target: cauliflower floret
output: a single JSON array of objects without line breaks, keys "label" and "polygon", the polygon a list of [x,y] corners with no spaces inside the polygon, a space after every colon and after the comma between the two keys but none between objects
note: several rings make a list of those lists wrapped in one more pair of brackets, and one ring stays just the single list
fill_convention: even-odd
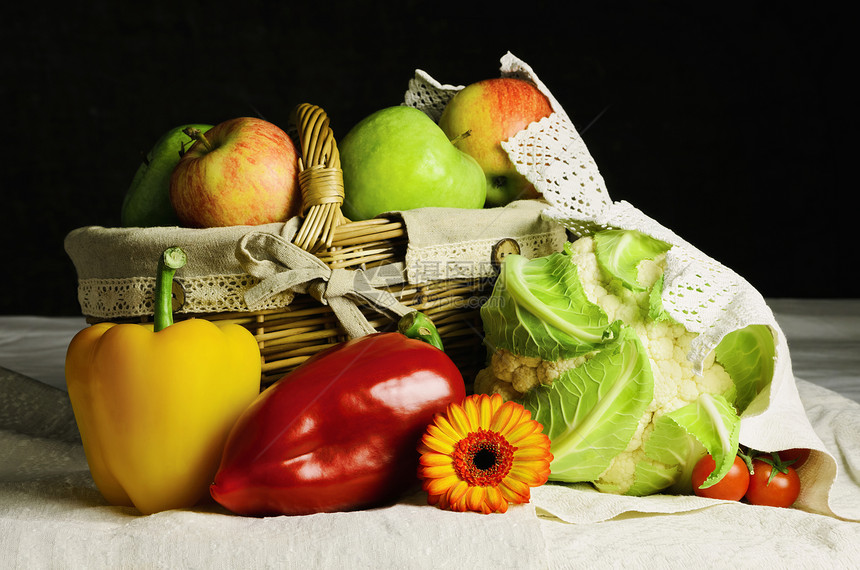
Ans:
[{"label": "cauliflower floret", "polygon": [[[733,386],[733,381],[723,367],[714,360],[713,354],[707,359],[701,376],[696,375],[692,364],[687,358],[693,340],[698,334],[687,331],[683,325],[669,321],[652,321],[649,316],[650,304],[649,291],[635,292],[623,288],[620,282],[614,281],[605,286],[610,295],[617,294],[623,305],[610,318],[620,319],[636,331],[647,352],[654,379],[654,397],[646,412],[645,421],[640,421],[628,448],[614,459],[597,483],[602,486],[615,489],[620,493],[626,492],[634,480],[629,466],[645,458],[643,448],[647,441],[656,420],[663,415],[696,401],[702,393],[725,394]],[[639,282],[647,287],[653,284],[662,273],[665,263],[665,256],[659,256],[654,260],[641,263],[639,267]]]},{"label": "cauliflower floret", "polygon": [[511,384],[514,390],[520,393],[524,393],[540,384],[537,372],[540,359],[532,357],[515,355],[507,350],[500,350],[495,352],[492,358],[494,369],[498,378]]},{"label": "cauliflower floret", "polygon": [[520,399],[524,395],[516,391],[510,383],[499,379],[493,372],[493,367],[481,369],[477,374],[474,381],[474,392],[480,394],[500,394],[505,401]]},{"label": "cauliflower floret", "polygon": [[579,366],[587,357],[581,357],[556,361],[547,361],[539,358],[517,355],[507,350],[501,349],[494,352],[491,358],[490,366],[480,371],[476,377],[474,385],[474,392],[490,394],[497,393],[507,400],[520,398],[528,391],[542,384],[548,385],[566,371]]},{"label": "cauliflower floret", "polygon": [[[595,251],[595,241],[590,237],[584,237],[575,241],[571,248],[571,262],[577,266],[582,284],[588,299],[602,308],[611,321],[619,320],[631,326],[646,323],[649,306],[649,291],[634,292],[624,287],[621,282],[608,275],[600,268]],[[643,286],[650,287],[662,274],[662,265],[652,261],[647,264],[643,261],[639,266],[638,279]],[[655,259],[665,261],[665,254]]]},{"label": "cauliflower floret", "polygon": [[638,267],[638,280],[641,285],[647,288],[651,288],[663,274],[665,263],[665,253],[657,256],[652,260],[647,258],[641,262]]},{"label": "cauliflower floret", "polygon": [[596,483],[602,491],[620,494],[624,494],[630,487],[635,478],[636,465],[641,461],[647,459],[644,452],[641,447],[632,450],[623,452],[615,457],[608,468]]}]

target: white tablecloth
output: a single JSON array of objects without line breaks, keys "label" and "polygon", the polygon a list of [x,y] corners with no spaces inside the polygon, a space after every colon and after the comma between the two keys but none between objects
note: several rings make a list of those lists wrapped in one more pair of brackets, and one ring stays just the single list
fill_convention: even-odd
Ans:
[{"label": "white tablecloth", "polygon": [[407,496],[396,505],[362,512],[291,517],[249,518],[234,516],[216,506],[139,516],[134,510],[108,506],[92,483],[64,389],[63,362],[68,341],[85,324],[81,318],[0,317],[0,480],[0,568],[455,568],[720,567],[856,568],[860,557],[860,492],[860,300],[769,300],[789,341],[798,388],[812,425],[841,467],[833,496],[851,521],[799,511],[710,501],[689,496],[695,510],[665,515],[646,497],[619,508],[614,498],[587,489],[549,485],[533,490],[532,502],[501,515],[455,514],[426,506],[422,494]]}]

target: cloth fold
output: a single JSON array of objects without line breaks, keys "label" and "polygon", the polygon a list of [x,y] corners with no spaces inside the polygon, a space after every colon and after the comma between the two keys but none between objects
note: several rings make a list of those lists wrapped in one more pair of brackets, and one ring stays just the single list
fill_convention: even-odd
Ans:
[{"label": "cloth fold", "polygon": [[[238,226],[198,229],[175,227],[127,228],[84,227],[73,230],[65,237],[64,248],[75,266],[78,279],[78,297],[83,314],[108,320],[151,315],[157,260],[165,248],[178,245],[186,251],[189,263],[177,273],[176,280],[183,288],[183,303],[176,312],[199,314],[280,309],[294,301],[294,284],[311,282],[308,292],[326,301],[357,296],[397,317],[399,309],[390,299],[371,290],[387,285],[420,284],[449,279],[487,279],[496,276],[491,251],[500,240],[514,240],[527,257],[546,255],[561,249],[566,240],[566,230],[559,224],[543,219],[541,212],[547,205],[533,200],[516,202],[507,207],[490,209],[424,208],[387,214],[404,222],[408,240],[404,259],[361,272],[344,273],[337,269],[327,273],[311,254],[302,255],[303,249],[279,243],[291,243],[302,222],[301,218],[258,226]],[[286,264],[258,251],[244,254],[244,262],[257,272],[251,275],[236,255],[237,243],[248,235],[265,233],[282,239],[256,237],[253,247],[273,247],[289,259],[290,273],[270,280],[266,285],[248,294],[262,276],[270,278],[284,270]],[[346,307],[339,299],[334,305]],[[342,315],[353,311],[343,308]],[[334,294],[338,290],[349,294]]]},{"label": "cloth fold", "polygon": [[[357,305],[356,301],[363,301],[378,312],[395,320],[414,310],[400,303],[393,294],[375,286],[404,278],[396,263],[384,269],[356,270],[329,267],[314,255],[291,242],[298,228],[298,217],[286,223],[280,235],[261,231],[252,231],[242,236],[237,243],[235,255],[243,269],[261,281],[245,291],[244,298],[248,307],[253,310],[264,305],[273,296],[289,291],[309,294],[322,303],[329,306],[350,338],[355,338],[376,332]],[[390,279],[393,271],[396,279]]]},{"label": "cloth fold", "polygon": [[492,251],[501,240],[514,240],[523,256],[530,258],[545,256],[561,250],[568,238],[566,228],[541,216],[547,204],[538,200],[517,200],[503,207],[474,210],[451,208],[423,208],[386,214],[401,218],[410,236],[405,257],[406,272],[409,283],[422,283],[447,279],[481,279],[494,278],[496,273]]},{"label": "cloth fold", "polygon": [[[809,466],[800,473],[803,489],[797,503],[807,509],[827,514],[839,514],[839,507],[832,499],[831,492],[838,477],[838,463],[810,426],[796,389],[787,341],[762,295],[740,275],[697,249],[675,233],[628,202],[612,200],[597,165],[570,119],[529,65],[508,52],[501,60],[500,75],[524,78],[533,83],[552,103],[553,113],[516,134],[503,144],[504,149],[521,174],[533,183],[549,206],[542,210],[542,217],[581,237],[607,228],[635,230],[669,243],[660,299],[663,309],[687,330],[698,334],[686,356],[696,370],[701,370],[702,364],[726,335],[751,325],[767,325],[773,334],[776,349],[772,379],[741,415],[740,443],[759,450],[772,451],[801,447],[813,449]],[[424,74],[417,74],[414,87],[420,86],[420,98],[407,93],[405,99],[433,116],[433,101],[447,101],[457,88],[445,85]]]},{"label": "cloth fold", "polygon": [[[82,445],[70,436],[76,429],[68,397],[61,391],[14,372],[0,370],[0,510],[0,555],[9,568],[54,567],[58,565],[96,569],[126,567],[169,568],[312,567],[395,568],[589,568],[595,565],[626,566],[647,560],[657,566],[674,567],[678,562],[697,563],[701,568],[722,567],[755,551],[756,561],[800,567],[852,567],[860,553],[860,523],[789,509],[759,507],[688,496],[621,497],[597,492],[585,485],[548,485],[532,489],[532,504],[515,506],[502,516],[446,512],[427,505],[421,493],[406,496],[396,504],[361,512],[255,518],[234,516],[213,504],[141,517],[132,508],[109,506],[97,491],[88,471]],[[839,459],[843,477],[833,493],[843,512],[860,516],[860,406],[826,389],[800,380],[797,385],[815,428]]]},{"label": "cloth fold", "polygon": [[[422,492],[405,496],[396,504],[364,511],[295,516],[245,517],[233,515],[215,504],[203,504],[193,509],[167,511],[142,517],[133,508],[108,505],[91,479],[81,442],[76,440],[77,429],[66,393],[9,370],[0,368],[0,554],[4,568],[38,568],[61,567],[98,569],[129,568],[377,568],[382,567],[419,569],[452,568],[490,569],[508,567],[544,569],[549,565],[540,524],[532,505],[513,506],[505,516],[490,517],[474,513],[455,513],[428,506]],[[470,548],[451,547],[467,539]]]}]

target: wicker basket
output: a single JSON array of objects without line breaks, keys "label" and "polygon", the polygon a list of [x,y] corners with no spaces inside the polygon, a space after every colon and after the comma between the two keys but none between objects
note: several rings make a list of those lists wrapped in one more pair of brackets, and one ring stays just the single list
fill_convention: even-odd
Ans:
[{"label": "wicker basket", "polygon": [[[331,268],[363,269],[403,260],[408,240],[405,224],[400,218],[382,218],[352,222],[342,217],[343,188],[338,151],[324,112],[317,107],[305,104],[295,108],[292,136],[300,150],[299,179],[303,194],[303,221],[293,243],[312,253]],[[183,312],[184,294],[180,279],[174,282],[174,319],[201,318],[216,322],[238,323],[253,333],[259,344],[263,361],[262,385],[269,385],[315,354],[348,337],[330,308],[308,294],[296,294],[289,303],[273,309],[206,313]],[[491,291],[493,278],[441,280],[419,285],[402,284],[384,288],[405,306],[421,311],[431,318],[438,329],[447,353],[459,367],[468,384],[485,361],[487,351],[483,348],[479,308]],[[359,306],[370,325],[379,331],[396,330],[396,323],[368,307]],[[115,315],[109,318],[89,314],[84,310],[88,322],[150,322],[151,315]],[[518,250],[514,240],[502,240],[493,251],[497,262],[508,252]],[[103,255],[128,255],[127,251],[113,250]]]},{"label": "wicker basket", "polygon": [[[175,320],[202,318],[215,322],[240,324],[252,332],[259,344],[262,358],[262,385],[269,385],[317,353],[348,338],[331,309],[308,294],[297,294],[289,304],[277,309],[215,313],[182,313],[183,289],[178,280],[174,284],[174,300]],[[486,352],[482,345],[481,324],[479,309],[492,289],[492,280],[463,279],[439,281],[415,286],[401,285],[385,288],[406,306],[424,312],[436,325],[446,351],[469,382],[484,363]],[[345,223],[335,228],[331,246],[317,252],[317,256],[332,268],[367,268],[402,259],[406,243],[405,230],[401,221],[375,219],[366,221]],[[373,327],[380,331],[397,330],[395,322],[367,307],[362,307],[362,312]],[[108,320],[116,322],[151,322],[151,315]],[[105,318],[86,316],[89,323],[103,322]]]}]

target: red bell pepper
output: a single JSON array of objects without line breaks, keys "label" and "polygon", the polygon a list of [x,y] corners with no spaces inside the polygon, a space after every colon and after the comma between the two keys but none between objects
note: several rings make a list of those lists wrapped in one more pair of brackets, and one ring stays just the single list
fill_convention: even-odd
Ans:
[{"label": "red bell pepper", "polygon": [[[443,351],[423,341],[394,332],[373,334],[342,343],[318,354],[261,393],[235,424],[227,440],[222,461],[209,492],[218,503],[237,514],[248,515],[306,514],[360,509],[396,501],[417,479],[418,457],[415,446],[436,413],[443,412],[450,403],[462,401],[466,393],[461,373]],[[426,337],[427,327],[415,326],[416,335]]]}]

